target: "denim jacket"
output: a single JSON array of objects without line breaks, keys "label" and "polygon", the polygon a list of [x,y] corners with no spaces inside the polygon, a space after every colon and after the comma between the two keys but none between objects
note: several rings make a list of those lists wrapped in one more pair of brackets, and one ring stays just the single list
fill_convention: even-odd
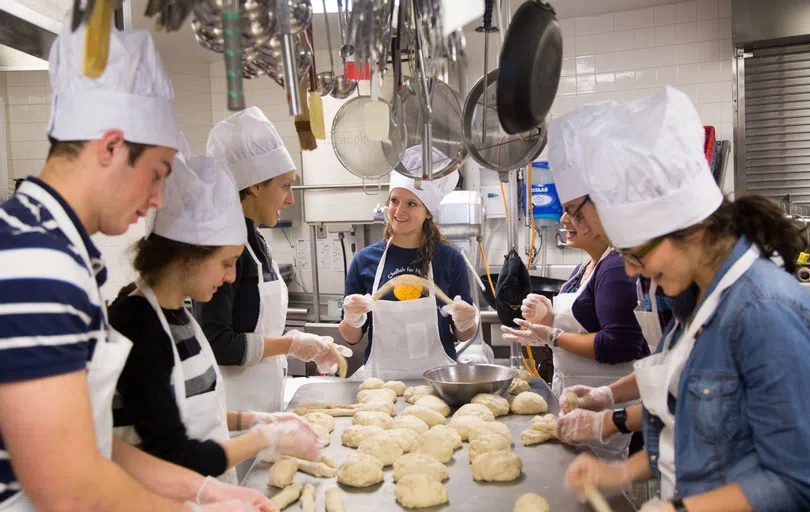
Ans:
[{"label": "denim jacket", "polygon": [[[790,275],[767,258],[761,256],[732,286],[725,290],[715,314],[704,325],[686,364],[678,384],[678,398],[669,397],[669,409],[675,416],[675,444],[676,496],[685,497],[696,495],[737,482],[755,511],[810,511],[810,294]],[[644,434],[650,466],[658,479],[659,435],[664,423],[644,408]],[[723,276],[752,244],[742,236],[718,271],[705,295],[709,295]],[[694,290],[688,290],[673,301],[674,314],[681,319],[687,318],[696,307]],[[674,344],[683,330],[679,327],[672,338]],[[672,321],[666,331],[675,327]]]}]

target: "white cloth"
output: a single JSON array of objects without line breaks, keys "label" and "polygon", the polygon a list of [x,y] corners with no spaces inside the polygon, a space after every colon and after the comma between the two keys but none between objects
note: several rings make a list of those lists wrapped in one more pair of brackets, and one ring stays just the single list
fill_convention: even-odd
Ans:
[{"label": "white cloth", "polygon": [[172,172],[166,181],[164,188],[164,207],[159,210],[151,210],[147,225],[147,236],[152,232],[169,239],[194,245],[213,246],[239,245],[247,243],[247,231],[238,191],[231,175],[218,160],[206,155],[195,156],[177,153],[172,168]]},{"label": "white cloth", "polygon": [[548,151],[549,168],[552,172],[557,193],[561,203],[565,203],[589,194],[588,188],[582,177],[582,146],[579,141],[579,136],[583,130],[587,129],[595,119],[608,111],[610,107],[615,107],[618,103],[612,101],[590,104],[572,110],[561,116],[556,118],[549,124]]},{"label": "white cloth", "polygon": [[[87,377],[97,449],[104,458],[110,459],[112,454],[113,426],[112,403],[119,377],[123,369],[132,346],[132,342],[112,328],[108,321],[106,308],[102,299],[100,290],[94,285],[85,290],[91,302],[101,304],[106,334],[102,334],[96,342],[92,358],[87,364]],[[20,192],[32,197],[45,206],[79,254],[87,268],[93,268],[90,258],[81,236],[65,210],[55,198],[35,183],[25,181],[20,188]],[[34,505],[23,490],[0,505],[0,510],[18,512],[36,512]]]},{"label": "white cloth", "polygon": [[207,143],[207,152],[212,156],[225,162],[233,175],[237,187],[239,191],[297,169],[277,130],[258,107],[253,106],[233,114],[216,125],[210,132]]},{"label": "white cloth", "polygon": [[[432,215],[437,215],[441,200],[456,188],[459,178],[458,170],[432,181],[420,180],[419,189],[414,178],[405,176],[397,172],[391,172],[389,179],[389,190],[400,188],[410,191],[416,195]],[[406,150],[400,163],[409,170],[422,169],[422,146],[412,146]],[[447,160],[446,156],[433,147],[432,158],[434,165],[438,162]]]},{"label": "white cloth", "polygon": [[106,69],[100,77],[95,79],[84,76],[83,69],[86,28],[83,24],[75,32],[71,32],[71,12],[68,12],[60,34],[52,45],[49,57],[49,73],[53,91],[52,108],[48,134],[59,141],[98,140],[109,129],[120,129],[129,142],[180,149],[179,128],[174,114],[173,89],[148,30],[112,30],[110,35],[109,56]]},{"label": "white cloth", "polygon": [[[431,287],[428,297],[404,301],[392,301],[380,300],[375,302],[373,317],[373,337],[370,355],[364,367],[360,369],[350,378],[354,381],[375,377],[384,380],[422,379],[424,372],[437,367],[456,364],[454,360],[447,355],[442,344],[438,327],[438,310],[434,292]],[[378,290],[381,280],[388,250],[391,244],[389,240],[377,269],[372,294]],[[429,270],[428,278],[433,279],[432,263]]]},{"label": "white cloth", "polygon": [[585,159],[581,168],[590,196],[597,208],[603,226],[613,246],[622,249],[635,247],[653,239],[696,224],[710,216],[722,204],[723,196],[708,166],[704,151],[704,129],[694,106],[685,94],[670,87],[624,105],[616,105],[594,120],[581,137]]},{"label": "white cloth", "polygon": [[711,319],[722,300],[725,291],[735,283],[761,255],[755,244],[750,249],[727,271],[711,294],[707,296],[694,315],[692,322],[683,332],[675,344],[674,348],[670,348],[672,334],[678,326],[677,324],[662,341],[664,345],[662,351],[635,362],[634,368],[642,402],[649,412],[661,419],[664,425],[659,436],[659,451],[657,464],[661,475],[660,492],[662,499],[670,499],[674,496],[676,483],[675,462],[675,417],[670,411],[668,405],[668,395],[672,394],[677,399],[681,375],[693,349],[698,333],[706,322]]},{"label": "white cloth", "polygon": [[[287,367],[287,359],[286,354],[264,358],[256,364],[248,367],[222,366],[221,371],[225,378],[227,405],[230,410],[268,412],[280,412],[283,408],[285,379]],[[246,243],[246,248],[257,265],[258,277],[258,290],[260,301],[257,324],[254,332],[265,338],[282,336],[284,332],[289,301],[287,286],[282,278],[277,264],[273,260],[272,267],[278,277],[275,281],[264,281],[262,265],[250,245]]]},{"label": "white cloth", "polygon": [[644,337],[649,347],[651,353],[655,353],[658,345],[662,337],[662,328],[659,315],[656,293],[659,286],[653,281],[651,283],[649,293],[651,304],[651,311],[646,311],[643,306],[643,294],[640,278],[636,281],[638,305],[634,310],[634,315],[641,328]]}]

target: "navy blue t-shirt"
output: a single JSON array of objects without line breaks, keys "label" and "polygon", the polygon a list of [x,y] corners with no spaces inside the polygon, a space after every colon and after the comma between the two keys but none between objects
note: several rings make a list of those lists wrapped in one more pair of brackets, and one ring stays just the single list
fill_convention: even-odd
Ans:
[{"label": "navy blue t-shirt", "polygon": [[[439,243],[434,250],[432,263],[434,283],[451,298],[458,296],[472,305],[467,269],[462,255],[453,247],[445,243]],[[367,247],[356,254],[350,267],[345,285],[345,295],[358,294],[371,294],[377,269],[385,249],[387,242],[383,240]],[[421,264],[417,265],[413,264],[417,257],[418,249],[409,249],[398,247],[392,244],[388,251],[380,286],[393,278],[403,274],[418,275]],[[442,304],[437,300],[437,316],[440,337],[445,351],[452,359],[456,360],[454,326],[451,318],[442,316],[438,309]],[[368,360],[373,340],[372,313],[363,328],[364,332],[368,331],[368,345],[364,352],[364,363]],[[398,300],[392,293],[388,293],[382,300]]]}]

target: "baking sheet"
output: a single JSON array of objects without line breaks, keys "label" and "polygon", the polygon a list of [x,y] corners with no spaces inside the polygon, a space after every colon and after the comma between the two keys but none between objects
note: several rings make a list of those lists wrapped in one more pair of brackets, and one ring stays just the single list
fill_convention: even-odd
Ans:
[{"label": "baking sheet", "polygon": [[[513,450],[523,460],[523,473],[517,481],[500,483],[481,483],[473,481],[468,460],[468,443],[454,453],[453,460],[448,464],[450,478],[444,482],[448,491],[449,503],[442,506],[420,509],[426,512],[457,510],[468,511],[511,512],[518,497],[522,494],[532,492],[542,495],[548,500],[552,511],[592,511],[588,505],[564,488],[563,480],[566,469],[577,454],[573,448],[553,440],[543,444],[527,447],[520,442],[520,432],[529,428],[533,415],[510,415],[495,419],[509,426],[514,438]],[[313,483],[316,487],[316,509],[323,512],[325,490],[339,486],[348,512],[391,510],[404,510],[395,500],[392,467],[386,467],[384,482],[370,488],[359,489],[338,485],[335,479],[322,479],[298,472],[294,481],[298,483]],[[299,388],[288,407],[289,411],[300,406],[314,404],[354,404],[360,383],[337,379],[331,383],[306,384]],[[253,488],[272,496],[280,490],[266,485],[270,465],[257,459],[243,480],[242,485]],[[336,418],[336,427],[331,436],[331,444],[323,450],[324,454],[331,456],[340,464],[355,450],[340,445],[340,435],[343,429],[350,425],[352,418]],[[532,390],[544,397],[552,414],[559,414],[558,401],[544,381],[535,377],[531,384]],[[605,496],[615,512],[634,511],[633,507],[623,495]],[[395,407],[398,414],[409,404],[400,396]],[[409,386],[427,384],[424,380],[404,381]],[[284,510],[297,512],[301,507],[296,503]],[[507,394],[509,401],[513,396]]]}]

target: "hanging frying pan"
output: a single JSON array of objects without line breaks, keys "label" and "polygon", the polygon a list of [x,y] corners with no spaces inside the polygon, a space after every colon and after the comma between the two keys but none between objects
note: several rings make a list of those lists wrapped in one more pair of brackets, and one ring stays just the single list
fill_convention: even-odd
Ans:
[{"label": "hanging frying pan", "polygon": [[556,94],[560,78],[562,62],[562,34],[554,9],[548,4],[539,0],[530,0],[521,5],[513,17],[506,34],[500,58],[497,94],[498,116],[503,129],[510,135],[528,131],[538,127],[543,123],[550,110]]}]

